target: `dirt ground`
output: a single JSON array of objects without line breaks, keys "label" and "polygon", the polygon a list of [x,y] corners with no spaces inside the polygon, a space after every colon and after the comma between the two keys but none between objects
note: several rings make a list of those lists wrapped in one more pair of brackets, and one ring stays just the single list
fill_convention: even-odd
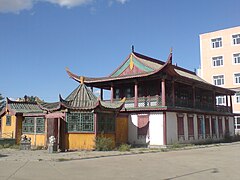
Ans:
[{"label": "dirt ground", "polygon": [[230,143],[228,144],[224,144],[207,146],[202,146],[191,148],[187,148],[187,150],[177,150],[166,152],[151,152],[150,150],[136,149],[131,152],[120,152],[116,151],[108,152],[85,151],[69,152],[49,154],[46,150],[27,151],[23,151],[8,149],[4,149],[0,150],[0,180],[35,179],[82,179],[86,180],[91,179],[136,179],[140,180],[147,179],[201,179],[239,179],[240,172],[238,167],[240,163],[240,143]]}]

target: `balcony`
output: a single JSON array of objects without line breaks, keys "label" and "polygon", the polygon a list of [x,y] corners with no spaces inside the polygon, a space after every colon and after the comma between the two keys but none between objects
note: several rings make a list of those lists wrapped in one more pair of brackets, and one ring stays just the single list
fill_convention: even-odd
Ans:
[{"label": "balcony", "polygon": [[[166,97],[166,105],[167,107],[176,108],[185,108],[198,110],[211,111],[221,112],[226,113],[224,112],[230,113],[231,111],[231,107],[225,106],[218,106],[220,105],[212,106],[214,105],[208,102],[196,102],[194,107],[192,99],[186,99],[176,98],[175,101],[175,105],[173,105],[173,98],[169,97]],[[150,96],[140,97],[138,98],[137,107],[135,107],[135,105],[134,98],[127,98],[125,102],[125,108],[128,109],[134,110],[136,108],[147,108],[145,109],[152,108],[161,108],[162,106],[162,97],[158,95],[154,96]]]}]

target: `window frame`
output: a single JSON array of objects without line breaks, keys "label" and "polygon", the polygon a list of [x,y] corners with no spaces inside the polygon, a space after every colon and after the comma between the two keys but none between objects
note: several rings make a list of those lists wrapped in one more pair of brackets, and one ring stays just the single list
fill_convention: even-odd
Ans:
[{"label": "window frame", "polygon": [[[224,66],[224,58],[221,54],[220,56],[216,56],[212,57],[212,67],[220,67]],[[220,61],[220,65],[214,65],[217,64],[218,61]],[[218,58],[219,58],[219,59],[218,60]],[[221,59],[220,60],[220,58],[221,58]]]},{"label": "window frame", "polygon": [[[223,38],[221,37],[217,37],[215,38],[211,38],[211,48],[213,49],[217,49],[223,47]],[[219,46],[216,47],[216,43],[220,43]],[[220,39],[219,41],[215,41],[213,40],[217,40]]]},{"label": "window frame", "polygon": [[[44,134],[45,132],[45,118],[43,117],[38,117],[40,116],[37,117],[28,116],[24,117],[22,124],[22,133],[25,134]],[[42,122],[40,124],[38,121],[40,118]],[[42,130],[38,130],[39,126],[41,129]],[[26,121],[30,121],[31,122],[26,122]],[[24,129],[27,128],[27,130]]]},{"label": "window frame", "polygon": [[[94,113],[90,112],[70,112],[72,113],[67,113],[66,119],[67,121],[67,131],[70,133],[94,133],[95,131],[95,126],[94,122],[95,120]],[[88,115],[86,114],[91,115],[90,119],[92,120],[88,121],[87,121],[88,120],[83,118],[87,118],[83,116]],[[72,121],[72,117],[74,117],[74,114],[77,118],[74,119],[74,121]],[[87,129],[86,126],[90,126],[91,128],[91,130]],[[83,122],[85,119],[86,121],[87,122]],[[72,126],[71,128],[69,127]],[[73,122],[70,122],[71,121]]]},{"label": "window frame", "polygon": [[[232,37],[232,43],[235,47],[235,45],[240,45],[240,33],[238,34],[234,34],[230,37]],[[237,37],[234,37],[235,36]]]},{"label": "window frame", "polygon": [[[233,59],[233,64],[236,65],[240,65],[240,52],[236,52],[238,53],[233,53],[232,57]],[[235,58],[235,56],[236,56],[236,57]]]},{"label": "window frame", "polygon": [[236,92],[234,96],[235,96],[235,102],[236,104],[240,104],[240,92]]},{"label": "window frame", "polygon": [[240,84],[240,72],[235,73],[233,74],[234,80],[234,84]]},{"label": "window frame", "polygon": [[11,115],[6,115],[6,126],[11,126],[12,122],[12,120]]},{"label": "window frame", "polygon": [[[216,96],[216,105],[226,105],[226,97],[224,96]],[[221,99],[222,103],[219,103],[219,99]]]},{"label": "window frame", "polygon": [[234,129],[236,130],[240,130],[240,116],[235,116],[234,119]]},{"label": "window frame", "polygon": [[[225,80],[224,76],[225,78],[224,74],[220,74],[220,75],[213,75],[213,84],[216,86],[224,86],[225,82]],[[215,83],[216,82],[214,81],[219,82],[218,80],[220,79],[221,80],[221,84],[220,85]],[[220,76],[221,76],[223,77],[221,79]],[[218,79],[215,78],[217,78],[218,76]]]}]

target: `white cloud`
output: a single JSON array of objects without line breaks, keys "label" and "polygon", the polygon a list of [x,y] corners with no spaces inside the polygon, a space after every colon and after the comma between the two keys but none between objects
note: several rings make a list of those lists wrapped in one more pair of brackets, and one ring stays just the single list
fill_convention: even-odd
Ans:
[{"label": "white cloud", "polygon": [[[18,13],[23,10],[29,10],[33,7],[34,3],[46,2],[59,5],[59,6],[64,7],[71,8],[77,6],[79,6],[90,3],[94,1],[100,1],[98,0],[0,0],[0,13]],[[114,1],[119,3],[124,4],[130,0],[109,0],[109,6],[111,6],[113,2]],[[91,9],[92,14],[96,9]]]},{"label": "white cloud", "polygon": [[0,14],[1,12],[3,13],[7,13],[9,12],[14,13],[18,13],[22,10],[28,9],[27,10],[32,8],[33,4],[33,0],[0,0]]},{"label": "white cloud", "polygon": [[56,4],[60,5],[60,6],[69,8],[82,5],[85,4],[89,3],[93,0],[43,0],[45,1]]},{"label": "white cloud", "polygon": [[122,4],[124,4],[129,0],[115,0],[118,2]]}]

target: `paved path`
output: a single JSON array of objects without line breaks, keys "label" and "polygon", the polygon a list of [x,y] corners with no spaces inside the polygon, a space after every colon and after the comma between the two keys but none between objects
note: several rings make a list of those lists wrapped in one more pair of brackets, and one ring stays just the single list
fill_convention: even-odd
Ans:
[{"label": "paved path", "polygon": [[[30,153],[32,157],[24,159],[20,154],[20,160],[13,158],[13,154],[23,153],[19,152],[13,151],[4,157],[4,151],[0,151],[1,156],[0,161],[0,180],[13,180],[52,179],[67,180],[78,179],[89,180],[102,179],[106,180],[110,179],[119,180],[127,179],[134,180],[144,180],[175,179],[180,180],[191,179],[234,179],[238,180],[240,176],[240,172],[239,168],[240,162],[240,143],[235,143],[224,146],[216,146],[205,148],[165,152],[149,153],[129,155],[114,156],[97,158],[83,159],[79,159],[79,153],[71,154],[71,158],[74,159],[74,155],[77,160],[65,161],[60,162],[53,159],[43,159],[49,156],[40,151],[23,152],[27,154]],[[57,156],[61,157],[61,152],[55,156]],[[70,157],[68,153],[66,153],[65,157]],[[31,154],[35,152],[37,154]]]}]

